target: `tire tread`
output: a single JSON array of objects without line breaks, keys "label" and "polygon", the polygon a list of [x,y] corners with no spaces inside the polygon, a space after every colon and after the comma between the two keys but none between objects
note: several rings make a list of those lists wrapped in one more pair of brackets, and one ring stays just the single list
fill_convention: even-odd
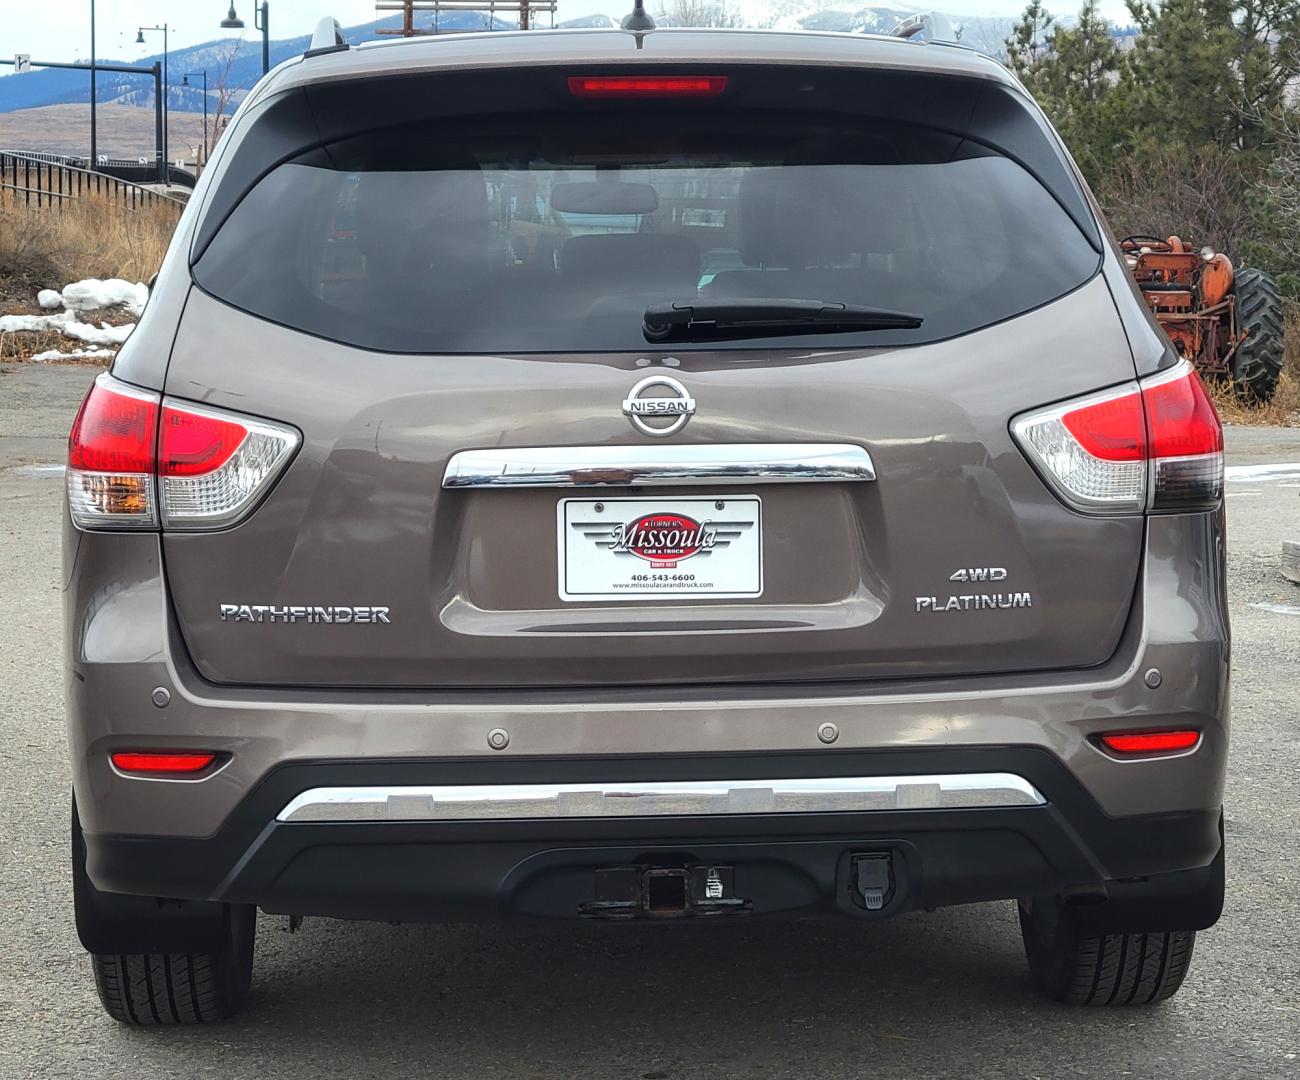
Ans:
[{"label": "tire tread", "polygon": [[134,1026],[161,1026],[201,1024],[225,1018],[237,1008],[243,993],[220,968],[219,957],[206,953],[94,955],[92,959],[96,986],[104,1009],[115,1021]]},{"label": "tire tread", "polygon": [[1255,268],[1247,267],[1237,272],[1234,289],[1237,300],[1237,327],[1248,335],[1238,347],[1231,364],[1233,385],[1238,396],[1244,401],[1267,402],[1273,397],[1284,363],[1284,334],[1282,301],[1275,282],[1270,276]]},{"label": "tire tread", "polygon": [[1196,935],[1196,931],[1149,931],[1076,937],[1071,931],[1071,924],[1058,925],[1052,933],[1044,934],[1033,916],[1021,908],[1021,925],[1030,967],[1041,989],[1051,998],[1068,1004],[1092,1006],[1123,1006],[1155,1004],[1172,996],[1180,988],[1190,967]]}]

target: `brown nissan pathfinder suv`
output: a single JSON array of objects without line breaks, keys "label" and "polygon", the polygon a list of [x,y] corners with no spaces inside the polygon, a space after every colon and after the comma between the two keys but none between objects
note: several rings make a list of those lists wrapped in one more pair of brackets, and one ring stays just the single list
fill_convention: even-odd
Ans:
[{"label": "brown nissan pathfinder suv", "polygon": [[239,109],[185,211],[139,327],[87,396],[70,435],[65,536],[67,692],[75,801],[72,836],[78,929],[108,1013],[134,1024],[209,1022],[232,1013],[250,985],[256,913],[437,921],[521,918],[720,920],[822,914],[872,921],[922,907],[1015,900],[1031,972],[1050,997],[1082,1004],[1149,1004],[1175,993],[1224,896],[1221,812],[1229,720],[1220,426],[1197,376],[1153,324],[1073,163],[1036,104],[998,63],[963,48],[868,36],[703,30],[492,33],[347,47],[331,28],[261,81]]}]

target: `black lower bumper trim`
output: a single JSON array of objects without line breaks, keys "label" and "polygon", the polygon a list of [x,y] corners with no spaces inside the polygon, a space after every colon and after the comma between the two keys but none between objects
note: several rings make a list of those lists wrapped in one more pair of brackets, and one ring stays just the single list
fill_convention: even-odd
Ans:
[{"label": "black lower bumper trim", "polygon": [[[574,761],[335,763],[285,766],[266,778],[215,837],[204,839],[86,836],[88,876],[100,890],[138,895],[254,903],[271,912],[410,921],[471,921],[512,916],[575,917],[595,899],[597,870],[618,866],[667,867],[718,865],[734,868],[734,892],[754,915],[825,910],[870,917],[923,907],[1008,898],[1068,894],[1102,896],[1097,886],[1127,895],[1138,907],[1157,894],[1195,892],[1221,850],[1218,811],[1118,819],[1105,816],[1059,760],[1038,749],[1012,747],[999,749],[896,751],[834,755],[835,773],[846,776],[1005,771],[1023,776],[1048,798],[1048,805],[999,809],[913,810],[839,814],[762,814],[709,817],[382,823],[278,823],[275,816],[298,793],[319,786],[529,782],[533,780],[658,779],[827,775],[831,761],[823,754],[735,758]],[[875,912],[851,896],[851,860],[869,854],[889,855],[897,883],[889,902]]]}]

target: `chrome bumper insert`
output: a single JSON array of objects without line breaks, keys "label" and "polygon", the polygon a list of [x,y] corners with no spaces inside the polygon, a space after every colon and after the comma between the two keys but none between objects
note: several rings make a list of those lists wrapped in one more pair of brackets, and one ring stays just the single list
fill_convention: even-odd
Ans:
[{"label": "chrome bumper insert", "polygon": [[876,479],[872,460],[865,447],[849,444],[699,444],[652,446],[618,445],[587,447],[546,447],[458,451],[450,460],[443,479],[443,488],[483,488],[700,485],[812,482],[862,482]]},{"label": "chrome bumper insert", "polygon": [[1026,779],[1008,772],[936,775],[739,780],[442,786],[334,787],[310,789],[295,798],[276,817],[281,822],[415,821],[676,816],[776,813],[785,814],[1042,806],[1047,800]]}]

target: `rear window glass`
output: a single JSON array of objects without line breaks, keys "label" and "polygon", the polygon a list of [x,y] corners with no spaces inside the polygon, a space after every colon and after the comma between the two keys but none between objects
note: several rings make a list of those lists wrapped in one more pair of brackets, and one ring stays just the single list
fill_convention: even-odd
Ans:
[{"label": "rear window glass", "polygon": [[694,348],[829,347],[912,344],[952,337],[1031,310],[1076,288],[1097,272],[1099,255],[1050,193],[1017,163],[957,135],[884,124],[855,127],[781,113],[655,120],[644,112],[630,117],[563,115],[404,128],[352,139],[273,169],[245,195],[193,268],[198,285],[221,300],[273,322],[367,349],[419,353],[648,351],[641,318],[647,305],[718,298],[794,298],[904,311],[924,318],[919,328],[758,337],[727,343],[673,343],[671,352]]}]

